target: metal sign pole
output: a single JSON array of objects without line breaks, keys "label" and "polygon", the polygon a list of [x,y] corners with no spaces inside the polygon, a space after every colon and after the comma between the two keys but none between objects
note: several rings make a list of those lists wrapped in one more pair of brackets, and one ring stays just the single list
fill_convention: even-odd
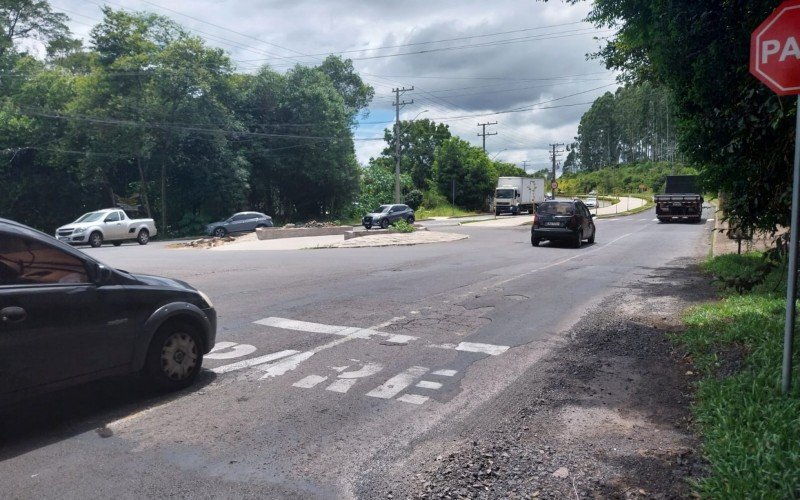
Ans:
[{"label": "metal sign pole", "polygon": [[798,203],[800,196],[800,94],[797,98],[796,119],[795,148],[793,171],[792,202],[791,216],[790,244],[788,270],[786,314],[781,388],[783,394],[788,394],[791,388],[793,344],[796,310],[797,261],[798,241],[798,217],[800,210]]}]

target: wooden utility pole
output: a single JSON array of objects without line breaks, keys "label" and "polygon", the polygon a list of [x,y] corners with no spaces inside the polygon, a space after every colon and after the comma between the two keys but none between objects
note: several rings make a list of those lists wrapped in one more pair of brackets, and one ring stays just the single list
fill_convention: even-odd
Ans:
[{"label": "wooden utility pole", "polygon": [[478,127],[482,127],[482,133],[477,133],[478,136],[483,138],[483,152],[486,153],[486,136],[497,135],[497,132],[491,133],[486,133],[486,126],[496,125],[499,122],[493,122],[489,123],[478,123]]},{"label": "wooden utility pole", "polygon": [[402,88],[396,88],[391,90],[395,93],[395,101],[393,104],[396,109],[395,138],[396,146],[395,184],[394,202],[397,204],[401,203],[400,174],[401,152],[401,134],[400,117],[399,113],[402,106],[409,104],[413,104],[413,100],[408,102],[404,101],[400,102],[400,95],[405,92],[414,90],[413,85],[410,89]]},{"label": "wooden utility pole", "polygon": [[556,173],[557,157],[560,156],[563,151],[564,150],[556,149],[560,146],[564,146],[564,143],[555,143],[550,145],[552,149],[551,157],[552,161],[552,171],[551,192],[553,199],[555,199],[556,193],[554,188],[552,188],[552,183],[556,183]]}]

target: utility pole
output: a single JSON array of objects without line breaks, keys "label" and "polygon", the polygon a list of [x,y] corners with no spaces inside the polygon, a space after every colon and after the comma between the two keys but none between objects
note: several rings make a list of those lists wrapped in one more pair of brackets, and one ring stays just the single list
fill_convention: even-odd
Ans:
[{"label": "utility pole", "polygon": [[556,171],[557,159],[561,154],[564,150],[556,149],[560,146],[564,146],[564,143],[555,143],[550,145],[552,149],[551,157],[552,161],[552,171],[551,192],[553,199],[555,199],[556,193],[554,188],[552,188],[552,184],[556,182]]},{"label": "utility pole", "polygon": [[414,90],[413,85],[410,89],[402,88],[396,88],[391,90],[396,94],[395,102],[393,104],[396,109],[395,140],[396,144],[395,186],[394,202],[397,204],[401,203],[400,174],[401,152],[401,137],[400,115],[399,115],[401,107],[408,104],[413,104],[414,100],[408,101],[400,101],[400,95],[405,92]]},{"label": "utility pole", "polygon": [[497,135],[497,132],[491,133],[486,133],[486,126],[497,125],[499,122],[493,122],[489,123],[478,123],[477,125],[482,128],[482,133],[477,133],[478,136],[483,138],[483,152],[486,153],[486,136]]},{"label": "utility pole", "polygon": [[529,161],[527,160],[523,160],[522,163],[523,164],[522,167],[523,169],[526,173],[527,175],[527,163],[529,163]]}]

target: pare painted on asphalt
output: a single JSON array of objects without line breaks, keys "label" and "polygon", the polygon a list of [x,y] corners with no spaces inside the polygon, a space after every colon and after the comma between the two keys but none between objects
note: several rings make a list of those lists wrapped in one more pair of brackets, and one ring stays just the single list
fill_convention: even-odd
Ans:
[{"label": "pare painted on asphalt", "polygon": [[[269,317],[253,322],[259,325],[296,331],[336,336],[335,340],[306,351],[288,349],[237,361],[212,368],[211,371],[219,375],[245,370],[255,375],[261,380],[279,377],[299,369],[302,364],[320,352],[353,340],[375,340],[398,344],[407,344],[420,340],[415,336],[381,332],[374,329],[321,324],[274,317]],[[423,366],[412,366],[398,373],[392,374],[366,393],[367,397],[396,400],[405,403],[420,405],[429,400],[428,391],[441,389],[446,381],[457,375],[458,371],[449,369],[433,369]],[[351,364],[329,367],[330,372],[309,374],[292,383],[294,388],[324,390],[337,393],[346,394],[360,381],[372,378],[386,377],[384,365],[376,362],[362,362],[356,359],[350,359]],[[227,360],[245,357],[255,353],[257,347],[247,344],[238,344],[234,342],[218,342],[205,359]],[[479,343],[461,342],[457,344],[426,344],[426,347],[498,356],[508,350],[509,346]]]}]

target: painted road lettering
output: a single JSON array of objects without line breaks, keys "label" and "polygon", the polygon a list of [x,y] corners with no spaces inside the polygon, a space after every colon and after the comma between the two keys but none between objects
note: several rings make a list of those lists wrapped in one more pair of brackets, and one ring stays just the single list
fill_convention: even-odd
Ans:
[{"label": "painted road lettering", "polygon": [[246,356],[252,354],[257,350],[255,346],[247,344],[240,344],[233,342],[222,341],[215,344],[215,345],[209,353],[205,355],[205,359],[233,359]]}]

